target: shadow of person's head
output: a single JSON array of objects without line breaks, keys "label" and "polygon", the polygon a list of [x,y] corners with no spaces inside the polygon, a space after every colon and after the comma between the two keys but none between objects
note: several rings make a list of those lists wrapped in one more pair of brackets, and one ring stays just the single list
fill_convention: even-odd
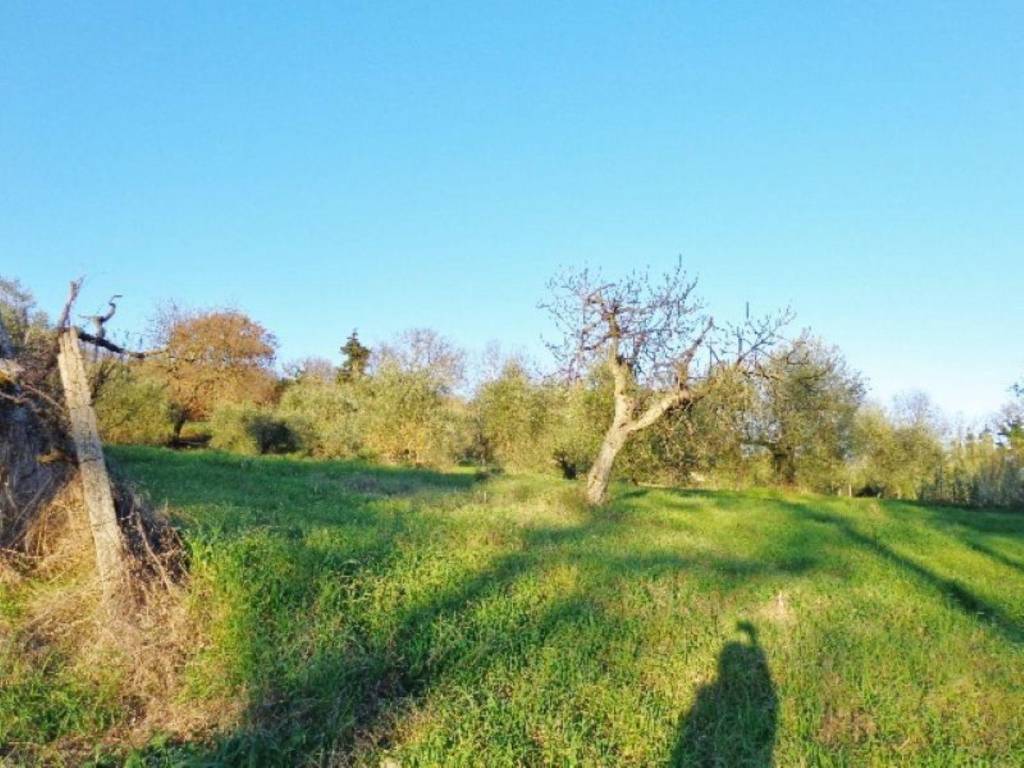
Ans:
[{"label": "shadow of person's head", "polygon": [[755,626],[747,620],[742,620],[737,623],[737,629],[747,635],[748,638],[751,643],[756,644],[757,642],[757,631]]},{"label": "shadow of person's head", "polygon": [[718,656],[716,678],[698,691],[693,706],[681,721],[672,760],[674,766],[768,766],[772,764],[777,716],[777,696],[764,651],[758,642],[756,626],[747,621],[737,623],[737,630],[745,636],[744,641],[730,641],[723,646]]}]

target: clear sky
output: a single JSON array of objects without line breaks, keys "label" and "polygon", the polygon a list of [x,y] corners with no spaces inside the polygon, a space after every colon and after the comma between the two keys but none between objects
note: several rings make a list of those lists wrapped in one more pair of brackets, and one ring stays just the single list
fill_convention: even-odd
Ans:
[{"label": "clear sky", "polygon": [[666,268],[681,254],[719,317],[791,303],[803,325],[841,346],[881,400],[910,387],[926,390],[949,412],[978,418],[999,405],[1024,368],[1024,2],[696,3],[147,3],[0,3],[0,272],[21,277],[52,313],[60,308],[69,277],[89,276],[81,311],[100,307],[110,293],[124,293],[118,328],[140,329],[158,299],[174,297],[194,306],[230,304],[248,312],[279,335],[283,360],[316,353],[331,357],[354,325],[370,343],[410,326],[432,326],[473,351],[491,339],[536,352],[548,323],[536,305],[558,265],[588,263],[614,274],[638,265]]}]

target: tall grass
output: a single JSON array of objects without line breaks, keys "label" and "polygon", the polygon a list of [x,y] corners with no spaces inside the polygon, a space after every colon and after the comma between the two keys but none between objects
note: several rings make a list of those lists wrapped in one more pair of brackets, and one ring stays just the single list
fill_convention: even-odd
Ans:
[{"label": "tall grass", "polygon": [[[188,682],[176,707],[204,719],[208,729],[157,735],[139,748],[111,745],[100,751],[110,763],[268,765],[535,765],[1015,765],[1024,758],[1024,516],[765,492],[692,492],[620,487],[612,503],[594,512],[580,506],[573,484],[541,476],[489,477],[379,467],[357,462],[321,462],[136,448],[113,451],[117,462],[159,501],[168,500],[185,529],[191,563],[190,609],[200,630],[183,674]],[[14,687],[0,699],[0,724],[18,721],[18,744],[0,747],[24,755],[71,732],[97,741],[127,728],[126,718],[72,721],[61,732],[12,719],[32,675],[0,660]],[[94,686],[65,694],[81,710],[102,691]],[[58,666],[43,675],[57,689],[71,672]]]}]

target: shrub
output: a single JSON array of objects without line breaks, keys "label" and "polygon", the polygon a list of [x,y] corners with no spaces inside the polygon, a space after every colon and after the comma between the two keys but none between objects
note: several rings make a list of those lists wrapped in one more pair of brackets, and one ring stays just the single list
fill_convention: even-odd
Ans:
[{"label": "shrub", "polygon": [[95,403],[95,407],[100,433],[105,442],[120,444],[142,444],[159,445],[168,443],[173,435],[174,413],[165,389],[159,382],[128,365],[119,365],[110,372],[100,388]]},{"label": "shrub", "polygon": [[300,444],[295,433],[286,422],[276,416],[269,410],[249,404],[237,405],[232,404],[219,407],[214,412],[210,421],[211,438],[210,446],[217,449],[238,453],[252,455],[268,453],[284,453],[297,450]]},{"label": "shrub", "polygon": [[951,503],[962,505],[1024,507],[1024,461],[1015,447],[1013,439],[1004,432],[1000,441],[989,431],[977,436],[968,434],[955,440],[947,450],[943,466],[932,482],[923,489],[922,498],[932,502]]},{"label": "shrub", "polygon": [[854,433],[854,458],[849,468],[851,485],[854,492],[860,495],[874,495],[899,499],[916,499],[941,469],[943,457],[942,444],[933,430],[923,423],[896,424],[882,409],[864,408],[857,415]]},{"label": "shrub", "polygon": [[459,456],[462,439],[457,418],[442,385],[438,382],[429,369],[403,370],[396,365],[384,364],[377,370],[368,382],[369,395],[364,408],[367,428],[366,435],[367,448],[384,460],[422,465],[440,465],[454,461]]},{"label": "shrub", "polygon": [[602,413],[605,397],[600,390],[580,384],[558,387],[545,440],[550,457],[549,466],[567,478],[572,479],[588,471],[600,444],[603,420],[598,414]]},{"label": "shrub", "polygon": [[557,392],[550,388],[534,383],[521,365],[512,360],[497,378],[482,385],[474,405],[481,440],[480,451],[484,460],[496,462],[507,469],[536,470],[550,467],[553,459],[552,430],[551,425],[558,402]]},{"label": "shrub", "polygon": [[365,388],[355,384],[337,384],[309,377],[301,379],[291,384],[284,390],[276,413],[294,432],[303,449],[314,456],[328,458],[345,458],[358,455],[364,445],[365,421],[364,415],[360,408],[361,400],[365,399]]}]

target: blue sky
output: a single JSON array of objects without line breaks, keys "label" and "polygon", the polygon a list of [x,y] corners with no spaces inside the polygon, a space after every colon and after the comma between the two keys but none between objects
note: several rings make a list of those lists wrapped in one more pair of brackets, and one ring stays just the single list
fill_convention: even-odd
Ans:
[{"label": "blue sky", "polygon": [[491,339],[536,352],[548,323],[536,306],[548,277],[561,265],[588,263],[614,275],[637,265],[667,268],[681,254],[718,317],[791,303],[803,325],[839,345],[882,400],[904,389],[923,388],[946,410],[977,418],[997,407],[1024,370],[1024,5],[1020,3],[453,3],[441,4],[3,3],[0,7],[0,273],[19,276],[52,312],[59,308],[70,276],[88,275],[82,312],[124,293],[119,328],[141,329],[157,300],[173,297],[195,306],[234,304],[277,333],[283,359],[334,352],[354,325],[372,343],[409,326],[432,326],[474,351]]}]

